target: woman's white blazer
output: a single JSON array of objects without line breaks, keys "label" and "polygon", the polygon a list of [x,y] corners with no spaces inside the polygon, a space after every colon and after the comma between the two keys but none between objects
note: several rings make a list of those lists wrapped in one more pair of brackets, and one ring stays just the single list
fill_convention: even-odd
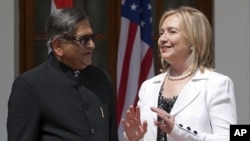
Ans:
[{"label": "woman's white blazer", "polygon": [[[172,109],[170,114],[175,118],[175,125],[172,131],[168,136],[168,141],[229,141],[229,130],[231,124],[236,124],[237,122],[236,106],[234,92],[234,88],[232,80],[227,76],[213,71],[207,70],[203,73],[198,70],[183,89],[179,95]],[[157,107],[158,103],[158,98],[160,89],[166,76],[165,72],[143,82],[139,91],[139,98],[138,105],[140,108],[141,114],[141,121],[147,121],[148,125],[146,134],[140,141],[156,141],[157,132],[157,128],[154,124],[154,122],[157,118],[156,114],[149,109],[152,107]]]}]

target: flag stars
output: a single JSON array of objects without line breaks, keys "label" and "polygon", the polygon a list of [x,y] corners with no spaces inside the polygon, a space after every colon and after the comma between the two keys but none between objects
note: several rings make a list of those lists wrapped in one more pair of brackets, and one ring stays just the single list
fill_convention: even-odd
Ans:
[{"label": "flag stars", "polygon": [[122,5],[125,5],[126,0],[122,0]]},{"label": "flag stars", "polygon": [[148,6],[148,10],[151,10],[151,4],[146,5]]},{"label": "flag stars", "polygon": [[144,21],[141,21],[141,26],[144,27],[145,23]]},{"label": "flag stars", "polygon": [[131,6],[131,10],[134,11],[132,10],[136,11],[137,5],[134,4],[134,2]]}]

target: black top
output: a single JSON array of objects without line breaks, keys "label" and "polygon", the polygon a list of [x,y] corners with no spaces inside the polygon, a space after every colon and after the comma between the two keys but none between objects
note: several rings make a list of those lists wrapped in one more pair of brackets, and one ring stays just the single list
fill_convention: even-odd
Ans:
[{"label": "black top", "polygon": [[[174,96],[173,98],[167,98],[163,96],[162,97],[164,82],[163,85],[162,85],[159,93],[158,102],[158,108],[163,109],[167,112],[170,113],[172,108],[173,108],[175,102],[178,96]],[[157,141],[167,141],[167,136],[165,132],[163,132],[159,127],[157,130]],[[161,121],[162,119],[161,120],[158,116],[158,121]]]}]

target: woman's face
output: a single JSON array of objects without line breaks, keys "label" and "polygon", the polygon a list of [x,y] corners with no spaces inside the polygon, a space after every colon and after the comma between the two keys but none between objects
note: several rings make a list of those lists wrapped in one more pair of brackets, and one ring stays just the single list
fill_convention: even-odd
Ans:
[{"label": "woman's face", "polygon": [[176,15],[171,15],[164,20],[160,28],[160,35],[158,40],[158,44],[161,56],[162,59],[166,60],[169,64],[173,65],[176,64],[180,64],[178,65],[184,64],[190,54],[190,49],[191,45],[188,40],[188,39],[184,37],[183,31],[180,26],[181,25],[179,17]]}]

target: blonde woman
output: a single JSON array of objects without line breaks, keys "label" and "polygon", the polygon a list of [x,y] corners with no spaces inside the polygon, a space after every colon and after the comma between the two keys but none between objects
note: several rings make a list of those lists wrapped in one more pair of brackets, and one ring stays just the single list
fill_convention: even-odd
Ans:
[{"label": "blonde woman", "polygon": [[137,107],[131,106],[128,110],[126,116],[123,120],[123,125],[125,130],[124,134],[125,140],[136,141],[229,141],[229,130],[230,124],[236,124],[237,120],[236,107],[233,82],[229,77],[223,74],[216,72],[212,64],[214,60],[214,54],[212,44],[212,32],[210,24],[204,14],[194,8],[183,6],[176,9],[171,10],[164,13],[160,21],[159,28],[159,34],[158,45],[163,65],[162,73],[144,82],[141,87],[139,93],[139,99]]}]

